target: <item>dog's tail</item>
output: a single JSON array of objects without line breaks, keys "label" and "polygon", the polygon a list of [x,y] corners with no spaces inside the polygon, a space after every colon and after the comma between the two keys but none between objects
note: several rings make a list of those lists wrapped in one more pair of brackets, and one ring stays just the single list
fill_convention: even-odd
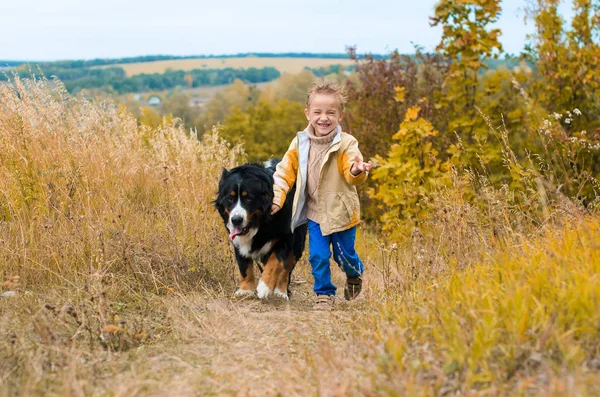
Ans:
[{"label": "dog's tail", "polygon": [[264,167],[273,171],[274,172],[275,172],[277,164],[280,162],[281,162],[282,159],[278,158],[272,158],[264,162],[263,163]]}]

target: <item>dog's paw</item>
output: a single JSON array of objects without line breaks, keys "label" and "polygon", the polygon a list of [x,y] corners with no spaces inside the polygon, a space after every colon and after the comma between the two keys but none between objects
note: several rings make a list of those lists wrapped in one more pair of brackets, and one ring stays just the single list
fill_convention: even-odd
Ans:
[{"label": "dog's paw", "polygon": [[287,293],[282,291],[278,288],[275,288],[274,293],[273,291],[274,296],[275,296],[284,300],[289,300],[289,297]]},{"label": "dog's paw", "polygon": [[261,279],[257,287],[257,295],[259,299],[266,299],[271,293],[272,292],[266,284]]},{"label": "dog's paw", "polygon": [[234,296],[239,298],[244,297],[250,297],[255,295],[255,291],[251,290],[245,290],[239,289],[235,291]]}]

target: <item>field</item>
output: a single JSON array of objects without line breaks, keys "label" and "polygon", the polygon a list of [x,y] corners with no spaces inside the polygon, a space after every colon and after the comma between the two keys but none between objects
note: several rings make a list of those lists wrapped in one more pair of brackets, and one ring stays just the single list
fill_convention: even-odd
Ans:
[{"label": "field", "polygon": [[325,67],[337,64],[348,66],[354,62],[349,59],[307,58],[275,58],[253,57],[241,57],[239,58],[217,58],[195,59],[173,60],[150,62],[110,65],[123,68],[128,76],[144,73],[148,74],[157,73],[162,73],[168,70],[216,69],[229,68],[252,68],[274,67],[282,73],[298,73],[306,67],[313,68]]},{"label": "field", "polygon": [[[216,94],[225,90],[232,85],[227,84],[226,85],[222,85],[203,87],[192,88],[188,88],[183,91],[190,95],[202,98],[213,98]],[[264,90],[264,88],[270,85],[276,84],[278,80],[276,80],[269,82],[252,84],[252,86],[258,88],[256,89]],[[161,93],[166,96],[170,91],[166,91]]]},{"label": "field", "polygon": [[[360,226],[357,248],[366,266],[364,293],[354,302],[339,300],[331,312],[312,312],[312,280],[307,259],[301,260],[294,275],[291,301],[233,298],[238,276],[229,241],[212,203],[221,171],[245,160],[243,151],[222,141],[217,130],[198,139],[176,122],[165,121],[156,128],[140,125],[130,113],[111,102],[91,102],[70,95],[59,85],[19,79],[0,88],[0,259],[0,396],[194,396],[199,395],[288,396],[323,395],[327,396],[600,395],[600,219],[567,199],[543,206],[548,220],[528,233],[528,228],[514,229],[506,219],[518,216],[503,200],[502,192],[487,188],[483,193],[495,205],[482,212],[464,199],[462,176],[437,196],[433,238],[414,232],[408,241],[388,243],[376,227]],[[333,264],[334,282],[342,287],[343,277]]]}]

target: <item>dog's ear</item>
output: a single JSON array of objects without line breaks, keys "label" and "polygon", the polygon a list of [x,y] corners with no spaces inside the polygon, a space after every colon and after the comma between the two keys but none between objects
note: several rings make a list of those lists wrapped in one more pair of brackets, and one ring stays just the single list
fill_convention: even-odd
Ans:
[{"label": "dog's ear", "polygon": [[222,190],[222,188],[225,182],[226,177],[229,175],[229,171],[224,168],[223,167],[221,177],[219,181],[219,190]]}]

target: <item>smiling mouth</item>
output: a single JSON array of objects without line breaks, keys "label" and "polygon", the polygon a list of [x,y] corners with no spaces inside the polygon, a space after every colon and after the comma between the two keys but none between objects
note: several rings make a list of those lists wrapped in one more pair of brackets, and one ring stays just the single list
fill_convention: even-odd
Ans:
[{"label": "smiling mouth", "polygon": [[239,226],[234,226],[230,232],[229,237],[232,242],[236,236],[243,236],[247,234],[249,230],[249,226],[247,226],[243,228],[237,227]]},{"label": "smiling mouth", "polygon": [[328,124],[321,123],[317,123],[318,126],[322,128],[327,128],[331,126],[331,124],[327,123]]}]

